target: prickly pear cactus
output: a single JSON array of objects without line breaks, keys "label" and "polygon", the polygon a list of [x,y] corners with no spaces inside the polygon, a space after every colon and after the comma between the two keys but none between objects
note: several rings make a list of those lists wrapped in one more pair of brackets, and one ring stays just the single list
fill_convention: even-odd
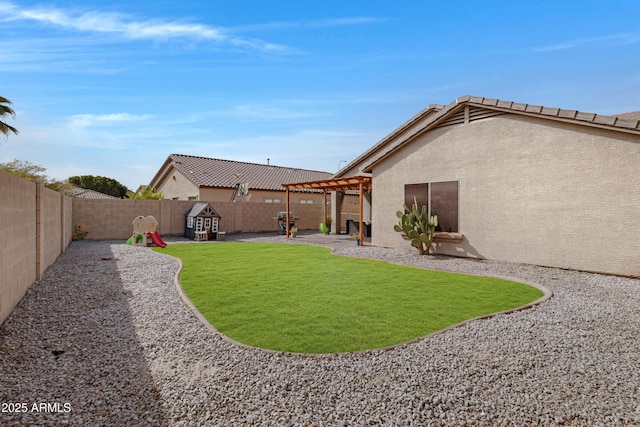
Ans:
[{"label": "prickly pear cactus", "polygon": [[403,233],[408,237],[413,247],[417,248],[421,255],[429,254],[433,246],[433,237],[438,224],[437,215],[429,217],[426,206],[418,207],[416,198],[414,198],[414,203],[411,209],[404,205],[404,211],[397,211],[396,214],[399,219],[399,223],[393,227],[396,232]]}]

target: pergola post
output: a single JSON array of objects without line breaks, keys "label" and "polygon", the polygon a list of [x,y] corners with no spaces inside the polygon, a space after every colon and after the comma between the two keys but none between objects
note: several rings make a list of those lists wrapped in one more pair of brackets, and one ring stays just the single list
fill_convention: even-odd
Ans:
[{"label": "pergola post", "polygon": [[290,192],[288,186],[286,189],[286,238],[290,238],[290,219],[289,215],[290,207]]},{"label": "pergola post", "polygon": [[360,181],[359,184],[359,246],[363,246],[364,237],[363,222],[363,196],[364,186],[362,181]]},{"label": "pergola post", "polygon": [[327,191],[325,190],[323,190],[323,217],[324,217],[323,221],[326,227],[327,223],[327,211],[326,207],[327,203]]}]

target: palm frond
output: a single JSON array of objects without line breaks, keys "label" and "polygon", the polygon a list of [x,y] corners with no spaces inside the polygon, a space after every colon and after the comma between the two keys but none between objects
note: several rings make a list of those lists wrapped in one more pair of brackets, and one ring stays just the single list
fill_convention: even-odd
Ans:
[{"label": "palm frond", "polygon": [[[9,115],[15,117],[15,112],[9,105],[11,101],[1,96],[0,97],[0,118]],[[19,133],[16,128],[1,120],[0,121],[0,134],[7,135],[11,132],[17,135]]]}]

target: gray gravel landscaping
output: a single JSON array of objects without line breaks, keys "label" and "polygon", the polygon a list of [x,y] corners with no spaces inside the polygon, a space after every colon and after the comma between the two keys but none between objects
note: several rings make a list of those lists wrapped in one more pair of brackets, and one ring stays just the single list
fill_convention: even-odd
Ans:
[{"label": "gray gravel landscaping", "polygon": [[[325,244],[334,246],[337,254],[381,259],[420,267],[515,278],[549,287],[554,296],[533,308],[475,321],[397,348],[348,354],[310,356],[275,354],[231,344],[202,324],[180,299],[174,283],[179,261],[149,250],[112,241],[75,241],[39,282],[35,283],[0,329],[0,425],[211,426],[275,425],[280,426],[396,425],[400,426],[505,425],[568,425],[589,426],[640,425],[640,280],[524,265],[443,257],[419,257],[410,250],[355,246],[353,242],[326,235]],[[255,241],[287,241],[281,236],[240,236]],[[321,239],[301,236],[290,243],[324,243]],[[166,239],[172,245],[183,239]]]}]

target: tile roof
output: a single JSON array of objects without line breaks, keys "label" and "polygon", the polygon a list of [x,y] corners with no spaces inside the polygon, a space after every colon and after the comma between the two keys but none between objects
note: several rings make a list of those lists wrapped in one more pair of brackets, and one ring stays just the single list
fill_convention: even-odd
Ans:
[{"label": "tile roof", "polygon": [[640,134],[640,111],[609,116],[550,107],[520,103],[492,98],[488,98],[466,95],[445,106],[436,104],[431,105],[417,114],[351,162],[338,172],[334,177],[340,177],[342,172],[352,170],[357,166],[364,172],[369,172],[372,165],[396,150],[415,137],[434,128],[446,123],[453,115],[460,112],[466,105],[498,113],[508,113],[525,115],[583,125],[636,134]]},{"label": "tile roof", "polygon": [[631,117],[621,117],[621,115],[609,116],[564,109],[533,105],[495,99],[467,95],[457,99],[453,102],[444,108],[440,114],[445,114],[458,106],[462,104],[468,104],[498,109],[508,112],[521,113],[540,116],[551,119],[555,118],[587,125],[595,125],[599,127],[607,127],[616,130],[631,130],[640,131],[640,119]]},{"label": "tile roof", "polygon": [[59,191],[70,197],[85,199],[117,199],[119,198],[110,195],[93,190],[89,189],[85,189],[68,183],[63,183],[60,188]]},{"label": "tile roof", "polygon": [[630,112],[617,114],[613,115],[621,119],[630,120],[640,120],[640,111],[634,111]]},{"label": "tile roof", "polygon": [[151,182],[151,187],[157,187],[171,170],[171,166],[183,175],[198,187],[234,188],[237,183],[249,183],[249,188],[254,189],[283,191],[282,184],[296,182],[321,180],[331,178],[332,174],[328,172],[315,171],[296,168],[285,167],[195,156],[178,154],[171,154]]}]

